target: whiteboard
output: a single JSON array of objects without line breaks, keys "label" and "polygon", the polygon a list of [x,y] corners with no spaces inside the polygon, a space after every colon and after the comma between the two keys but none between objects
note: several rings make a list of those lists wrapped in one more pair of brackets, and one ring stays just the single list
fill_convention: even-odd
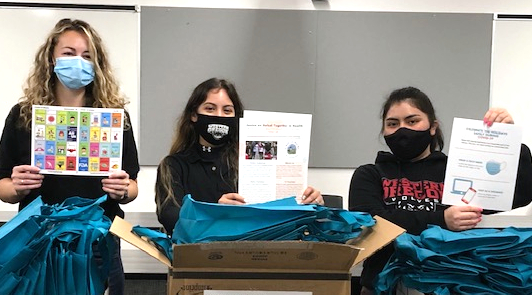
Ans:
[{"label": "whiteboard", "polygon": [[[0,9],[0,87],[1,91],[0,108],[0,131],[4,128],[5,120],[11,108],[23,94],[23,86],[32,66],[35,55],[39,47],[44,43],[47,36],[54,26],[56,22],[63,18],[81,19],[92,25],[99,33],[109,54],[111,63],[123,92],[131,103],[126,107],[131,115],[134,133],[137,139],[138,125],[139,73],[139,14],[132,11],[102,11],[23,8],[15,8],[11,9]],[[18,211],[18,205],[13,205],[0,202],[0,211]]]},{"label": "whiteboard", "polygon": [[513,117],[516,124],[523,126],[523,142],[529,146],[532,146],[532,128],[530,122],[530,113],[532,109],[532,20],[528,19],[499,19],[494,21],[494,39],[492,59],[491,107],[503,107],[509,110]]}]

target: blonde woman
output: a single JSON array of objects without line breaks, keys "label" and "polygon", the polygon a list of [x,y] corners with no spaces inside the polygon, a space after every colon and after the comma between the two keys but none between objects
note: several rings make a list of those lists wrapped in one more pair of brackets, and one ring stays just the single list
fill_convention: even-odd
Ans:
[{"label": "blonde woman", "polygon": [[[0,200],[10,203],[19,203],[19,209],[23,208],[38,196],[42,196],[44,202],[50,204],[60,203],[69,197],[76,196],[95,199],[107,193],[108,199],[103,205],[106,215],[112,219],[117,215],[123,217],[124,213],[118,205],[130,202],[136,198],[138,191],[136,180],[139,169],[137,152],[129,118],[126,112],[125,128],[123,134],[123,171],[114,172],[108,177],[89,177],[39,174],[40,168],[30,165],[32,105],[48,105],[78,107],[117,108],[124,108],[127,101],[119,92],[119,87],[113,75],[106,51],[98,34],[88,23],[80,20],[62,19],[56,25],[36,54],[34,65],[25,85],[24,95],[11,110],[6,120],[0,143]],[[123,294],[124,277],[119,246],[117,248],[110,271],[109,287],[110,295]]]}]

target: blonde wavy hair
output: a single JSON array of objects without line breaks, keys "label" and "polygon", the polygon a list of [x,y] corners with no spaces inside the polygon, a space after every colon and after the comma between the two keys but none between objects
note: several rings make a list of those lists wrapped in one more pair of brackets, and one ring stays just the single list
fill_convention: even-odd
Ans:
[{"label": "blonde wavy hair", "polygon": [[[86,102],[87,106],[98,108],[124,108],[128,102],[120,93],[118,84],[112,72],[109,60],[101,38],[97,32],[86,22],[81,20],[62,19],[55,26],[46,39],[45,43],[38,49],[34,62],[34,66],[27,79],[24,89],[24,95],[19,101],[20,107],[20,124],[29,131],[31,128],[32,105],[54,105],[57,99],[54,92],[56,83],[59,83],[54,73],[54,59],[53,54],[59,38],[65,31],[75,31],[88,37],[89,51],[93,65],[95,74],[94,81],[87,85],[85,90]],[[130,128],[129,119],[124,121],[126,129]]]}]

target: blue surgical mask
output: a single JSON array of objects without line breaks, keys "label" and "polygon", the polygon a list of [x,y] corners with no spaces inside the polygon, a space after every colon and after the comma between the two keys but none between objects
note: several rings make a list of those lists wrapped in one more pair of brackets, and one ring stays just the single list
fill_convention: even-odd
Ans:
[{"label": "blue surgical mask", "polygon": [[60,57],[56,59],[54,70],[58,78],[63,85],[70,89],[79,89],[89,84],[93,81],[94,77],[94,71],[93,64],[80,56],[74,56],[70,57]]}]

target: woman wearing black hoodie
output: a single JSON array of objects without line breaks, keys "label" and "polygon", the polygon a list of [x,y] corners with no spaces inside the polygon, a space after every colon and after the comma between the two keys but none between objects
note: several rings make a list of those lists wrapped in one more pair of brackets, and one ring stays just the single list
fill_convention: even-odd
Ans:
[{"label": "woman wearing black hoodie", "polygon": [[[375,163],[362,166],[356,169],[351,180],[349,196],[349,210],[368,212],[374,215],[378,215],[406,229],[408,233],[419,234],[430,224],[438,225],[449,230],[460,231],[473,228],[481,221],[482,209],[474,206],[449,206],[441,204],[447,158],[441,151],[443,147],[443,137],[430,99],[417,88],[407,87],[393,91],[384,104],[382,110],[382,133],[386,142],[392,153],[379,151]],[[529,148],[522,144],[513,208],[524,206],[530,203],[532,198],[532,159]],[[372,294],[374,280],[386,263],[394,250],[393,245],[389,245],[365,261],[361,277],[362,294]],[[514,124],[511,116],[505,109],[491,108],[484,117],[484,123],[489,127],[495,122]]]}]

